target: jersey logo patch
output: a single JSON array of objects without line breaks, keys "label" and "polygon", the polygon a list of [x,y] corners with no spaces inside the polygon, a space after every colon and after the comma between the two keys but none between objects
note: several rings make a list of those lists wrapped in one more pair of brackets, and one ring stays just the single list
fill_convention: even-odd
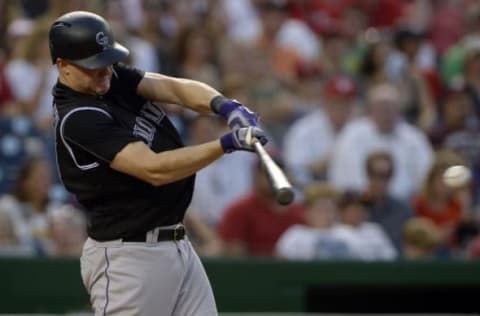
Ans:
[{"label": "jersey logo patch", "polygon": [[141,109],[139,114],[136,118],[136,122],[133,129],[133,135],[134,135],[143,139],[149,147],[151,147],[156,132],[158,127],[165,116],[165,114],[162,109],[147,101]]}]

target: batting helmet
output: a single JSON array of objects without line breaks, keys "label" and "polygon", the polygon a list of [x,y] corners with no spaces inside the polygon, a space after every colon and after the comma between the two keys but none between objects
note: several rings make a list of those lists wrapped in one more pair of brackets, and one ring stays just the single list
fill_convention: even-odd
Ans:
[{"label": "batting helmet", "polygon": [[102,68],[125,59],[129,53],[128,49],[114,41],[113,35],[110,27],[107,21],[100,16],[89,12],[81,11],[74,11],[61,16],[51,25],[49,33],[49,44],[52,61],[55,65],[57,58],[63,58],[79,66],[89,69],[93,69]]}]

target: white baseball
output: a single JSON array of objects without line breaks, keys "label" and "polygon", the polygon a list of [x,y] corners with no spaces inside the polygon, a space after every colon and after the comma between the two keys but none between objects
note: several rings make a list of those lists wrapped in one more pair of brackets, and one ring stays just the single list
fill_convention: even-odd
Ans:
[{"label": "white baseball", "polygon": [[448,168],[447,168],[443,174],[443,180],[446,185],[450,187],[455,188],[461,187],[467,184],[470,180],[472,176],[470,169],[462,165],[455,165]]}]

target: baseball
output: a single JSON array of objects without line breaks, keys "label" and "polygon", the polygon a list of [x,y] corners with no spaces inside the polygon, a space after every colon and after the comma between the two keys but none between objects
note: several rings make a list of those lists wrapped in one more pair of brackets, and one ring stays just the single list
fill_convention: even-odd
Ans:
[{"label": "baseball", "polygon": [[452,188],[456,188],[461,187],[467,184],[470,180],[472,176],[471,173],[470,169],[462,165],[457,165],[447,168],[443,174],[443,180],[446,185]]}]

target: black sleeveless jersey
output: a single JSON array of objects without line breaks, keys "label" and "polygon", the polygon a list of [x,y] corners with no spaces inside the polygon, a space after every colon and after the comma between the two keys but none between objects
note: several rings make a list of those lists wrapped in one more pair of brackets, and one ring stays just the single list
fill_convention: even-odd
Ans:
[{"label": "black sleeveless jersey", "polygon": [[75,195],[78,200],[86,209],[88,221],[88,235],[94,239],[101,241],[116,239],[144,233],[158,226],[171,225],[182,221],[193,192],[194,176],[161,186],[155,186],[110,168],[110,163],[118,152],[131,142],[142,141],[155,152],[159,152],[175,149],[183,146],[180,136],[162,109],[137,94],[136,89],[145,73],[118,63],[114,68],[109,92],[103,96],[97,97],[77,92],[58,82],[53,90],[57,164],[60,177],[67,190]]}]

